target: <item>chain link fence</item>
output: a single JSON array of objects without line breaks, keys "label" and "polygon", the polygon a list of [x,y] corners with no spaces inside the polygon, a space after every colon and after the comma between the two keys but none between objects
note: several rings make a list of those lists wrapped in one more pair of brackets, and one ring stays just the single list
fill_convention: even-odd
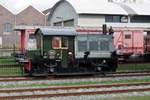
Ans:
[{"label": "chain link fence", "polygon": [[23,67],[19,64],[0,64],[0,76],[23,76],[24,74]]}]

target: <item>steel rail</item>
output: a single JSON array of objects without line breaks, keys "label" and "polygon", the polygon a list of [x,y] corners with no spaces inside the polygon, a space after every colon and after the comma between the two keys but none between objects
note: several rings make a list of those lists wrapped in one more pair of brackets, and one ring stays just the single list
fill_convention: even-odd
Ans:
[{"label": "steel rail", "polygon": [[77,96],[88,95],[92,95],[107,94],[111,94],[122,93],[137,92],[150,91],[150,88],[141,88],[139,89],[129,89],[115,90],[101,91],[87,92],[78,92],[64,93],[56,93],[48,94],[44,94],[36,95],[38,94],[32,95],[27,95],[13,96],[6,96],[0,97],[1,100],[12,100],[15,99],[13,100],[20,99],[25,99],[29,98],[27,99],[40,98],[46,98],[47,97],[48,98],[53,97],[57,97],[72,96]]},{"label": "steel rail", "polygon": [[23,92],[27,92],[42,91],[46,91],[50,90],[48,91],[53,90],[65,90],[78,89],[82,89],[97,88],[105,88],[118,87],[133,86],[141,86],[150,85],[150,82],[144,82],[146,83],[143,82],[141,83],[137,83],[123,84],[118,84],[104,85],[88,85],[74,86],[68,86],[54,87],[42,88],[38,88],[24,89],[5,89],[7,90],[0,89],[0,93],[9,93],[20,92],[18,93]]},{"label": "steel rail", "polygon": [[84,76],[86,75],[82,76],[71,76],[67,77],[69,76],[65,76],[61,77],[63,76],[59,77],[52,76],[44,77],[11,77],[13,76],[9,77],[0,77],[0,82],[8,82],[23,81],[32,81],[36,80],[34,81],[39,80],[58,80],[69,79],[67,80],[76,79],[83,79],[94,78],[92,79],[97,78],[104,78],[119,77],[127,77],[142,76],[150,76],[150,72],[118,72],[114,73],[106,73],[105,77],[104,75],[93,76],[93,75]]}]

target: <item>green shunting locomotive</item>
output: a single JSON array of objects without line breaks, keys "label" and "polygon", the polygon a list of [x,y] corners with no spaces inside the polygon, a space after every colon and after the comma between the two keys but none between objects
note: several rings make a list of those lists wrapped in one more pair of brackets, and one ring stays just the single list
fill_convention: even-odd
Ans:
[{"label": "green shunting locomotive", "polygon": [[81,31],[82,30],[77,30],[73,28],[40,28],[35,31],[35,34],[30,38],[36,40],[36,50],[29,50],[25,53],[27,57],[29,62],[24,65],[24,71],[31,74],[29,75],[36,76],[59,75],[73,75],[92,74],[99,74],[107,72],[115,72],[117,68],[117,59],[115,49],[113,45],[113,35],[107,34],[102,34],[102,32],[99,32],[87,30]]}]

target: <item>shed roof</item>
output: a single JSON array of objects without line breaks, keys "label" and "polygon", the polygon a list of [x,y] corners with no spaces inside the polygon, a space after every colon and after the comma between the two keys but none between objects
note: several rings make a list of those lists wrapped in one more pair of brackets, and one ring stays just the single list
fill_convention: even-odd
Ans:
[{"label": "shed roof", "polygon": [[77,14],[101,14],[118,15],[150,15],[150,9],[149,11],[150,7],[150,2],[146,1],[145,1],[141,3],[127,3],[121,2],[123,3],[117,3],[109,2],[106,0],[61,0],[57,2],[53,8],[53,10],[62,2],[68,2],[75,10]]},{"label": "shed roof", "polygon": [[53,35],[64,36],[73,36],[77,35],[77,33],[75,29],[73,28],[38,28],[35,32],[36,35],[39,31],[42,35],[47,36]]},{"label": "shed roof", "polygon": [[65,1],[69,3],[70,5],[71,3],[71,6],[75,9],[76,13],[81,14],[111,14],[122,15],[126,15],[128,14],[123,8],[116,4],[115,3],[107,2],[107,0],[93,0],[95,1],[91,0],[62,0],[58,2],[57,3],[54,8],[60,4],[60,3]]},{"label": "shed roof", "polygon": [[[132,9],[132,11],[134,11],[135,12],[135,15],[137,14],[137,15],[150,15],[150,3],[122,3],[122,5],[124,5],[129,8]],[[128,13],[131,14],[128,12]],[[131,11],[131,10],[130,10]]]}]

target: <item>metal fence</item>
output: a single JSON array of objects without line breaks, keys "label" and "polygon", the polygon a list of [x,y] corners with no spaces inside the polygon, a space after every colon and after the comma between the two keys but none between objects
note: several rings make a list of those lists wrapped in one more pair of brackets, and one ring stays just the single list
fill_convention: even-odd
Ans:
[{"label": "metal fence", "polygon": [[118,64],[118,66],[117,71],[120,72],[132,72],[145,71],[149,71],[150,73],[150,62],[148,63],[140,63],[136,62],[138,63],[134,63],[130,64],[132,63],[128,63]]},{"label": "metal fence", "polygon": [[19,50],[11,49],[4,49],[0,48],[0,57],[4,57],[8,56],[6,57],[10,56],[15,53],[19,53],[20,51]]},{"label": "metal fence", "polygon": [[24,73],[22,65],[18,64],[0,64],[0,76],[23,76],[24,74]]}]

